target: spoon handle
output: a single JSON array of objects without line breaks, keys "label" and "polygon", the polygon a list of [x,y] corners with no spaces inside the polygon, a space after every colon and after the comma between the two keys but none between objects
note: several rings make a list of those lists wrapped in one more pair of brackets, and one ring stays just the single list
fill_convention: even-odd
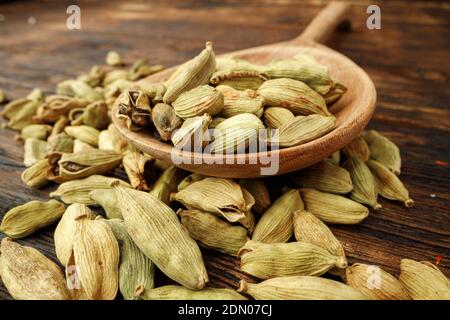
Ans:
[{"label": "spoon handle", "polygon": [[350,4],[346,2],[337,1],[333,1],[328,4],[309,24],[301,35],[294,39],[293,40],[294,43],[302,44],[314,41],[315,42],[321,43],[325,42],[338,25],[346,19],[346,14],[350,8]]}]

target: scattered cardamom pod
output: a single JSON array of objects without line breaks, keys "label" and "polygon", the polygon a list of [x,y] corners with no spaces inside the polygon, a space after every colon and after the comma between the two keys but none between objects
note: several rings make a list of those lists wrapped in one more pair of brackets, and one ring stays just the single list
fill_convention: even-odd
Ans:
[{"label": "scattered cardamom pod", "polygon": [[50,183],[49,176],[49,171],[51,168],[51,166],[47,159],[43,159],[38,161],[31,166],[24,170],[21,175],[21,180],[29,187],[34,189],[38,189]]},{"label": "scattered cardamom pod", "polygon": [[269,192],[263,180],[264,179],[240,179],[239,184],[242,188],[246,190],[251,194],[255,201],[255,203],[252,207],[252,211],[260,215],[261,215],[272,205],[271,200]]},{"label": "scattered cardamom pod", "polygon": [[42,102],[26,99],[18,101],[13,101],[5,106],[3,113],[2,113],[5,118],[9,120],[6,126],[11,129],[16,130],[21,130],[27,126],[35,123],[33,118]]},{"label": "scattered cardamom pod", "polygon": [[41,140],[46,140],[48,136],[51,132],[52,128],[50,125],[40,124],[32,124],[25,127],[21,130],[21,139],[25,140],[29,138],[33,138]]},{"label": "scattered cardamom pod", "polygon": [[43,140],[41,140],[34,138],[29,138],[25,140],[24,149],[24,160],[23,162],[26,167],[30,167],[31,166],[40,160],[44,159],[46,157],[47,153],[46,151],[47,147],[47,142]]},{"label": "scattered cardamom pod", "polygon": [[224,106],[224,97],[222,93],[209,85],[204,85],[192,89],[181,94],[172,102],[172,106],[177,116],[183,119],[186,119],[202,115],[206,113],[213,116],[221,112]]},{"label": "scattered cardamom pod", "polygon": [[92,127],[84,125],[81,125],[77,126],[67,126],[64,128],[64,132],[75,139],[77,139],[92,146],[97,147],[98,145],[98,141],[100,132],[96,129]]},{"label": "scattered cardamom pod", "polygon": [[170,202],[170,197],[173,192],[177,191],[177,187],[180,181],[185,178],[185,173],[183,170],[179,169],[174,166],[171,166],[166,169],[162,173],[155,182],[151,189],[149,193],[153,195],[163,202],[168,206]]},{"label": "scattered cardamom pod", "polygon": [[[90,102],[84,99],[80,99],[63,95],[51,95],[45,98],[45,103],[41,104],[37,110],[33,120],[42,123],[47,123],[51,124],[56,122],[62,116],[68,116],[72,109],[82,108],[86,107]],[[83,83],[84,86],[89,86]]]},{"label": "scattered cardamom pod", "polygon": [[192,173],[186,177],[179,183],[177,187],[177,191],[180,191],[184,189],[188,186],[195,182],[202,180],[207,177],[201,174],[197,173]]},{"label": "scattered cardamom pod", "polygon": [[171,139],[172,134],[174,130],[179,128],[182,125],[183,121],[180,117],[177,116],[173,107],[167,104],[163,103],[158,103],[153,107],[152,112],[152,121],[160,136],[162,140],[167,141]]},{"label": "scattered cardamom pod", "polygon": [[53,125],[51,135],[50,133],[50,137],[62,133],[64,133],[64,128],[69,125],[70,125],[70,123],[69,119],[65,116],[61,116]]},{"label": "scattered cardamom pod", "polygon": [[357,158],[362,161],[366,162],[369,160],[370,156],[370,151],[367,143],[362,136],[359,136],[350,142],[350,143],[343,147],[342,152],[348,157]]},{"label": "scattered cardamom pod", "polygon": [[50,136],[47,140],[47,145],[46,150],[47,154],[54,153],[52,152],[69,153],[73,153],[74,151],[74,139],[70,136],[63,132],[62,132]]},{"label": "scattered cardamom pod", "polygon": [[401,169],[401,160],[400,151],[398,147],[390,140],[387,137],[383,136],[374,130],[371,130],[364,133],[363,136],[369,146],[370,152],[370,157],[375,160],[376,160],[386,167],[396,175],[400,175]]},{"label": "scattered cardamom pod", "polygon": [[149,187],[147,183],[145,173],[146,169],[154,163],[155,159],[151,156],[147,155],[137,152],[129,152],[124,155],[123,160],[123,165],[126,173],[133,188],[144,191],[148,191]]},{"label": "scattered cardamom pod", "polygon": [[146,300],[248,300],[244,296],[231,289],[221,288],[204,288],[201,290],[191,290],[181,286],[173,285],[168,285],[160,287],[154,289],[143,291],[142,298]]}]

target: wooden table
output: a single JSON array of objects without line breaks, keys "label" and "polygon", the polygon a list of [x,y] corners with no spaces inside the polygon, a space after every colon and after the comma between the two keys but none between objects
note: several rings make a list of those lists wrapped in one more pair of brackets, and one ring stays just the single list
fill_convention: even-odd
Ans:
[{"label": "wooden table", "polygon": [[[415,208],[407,209],[400,204],[382,200],[383,209],[373,213],[359,226],[333,226],[334,233],[343,242],[350,261],[377,264],[398,275],[400,258],[407,258],[435,262],[437,256],[443,257],[439,265],[445,274],[450,276],[450,223],[449,219],[450,179],[449,167],[435,164],[436,160],[449,161],[450,99],[449,78],[450,63],[447,55],[450,49],[449,35],[450,5],[438,2],[413,2],[388,1],[381,3],[381,30],[366,29],[366,4],[359,2],[352,10],[353,30],[349,32],[337,32],[327,44],[349,57],[367,71],[375,83],[378,94],[378,107],[369,127],[383,132],[400,146],[403,158],[402,178],[416,203]],[[316,1],[222,1],[200,1],[180,0],[170,1],[170,6],[162,1],[149,2],[112,0],[108,1],[78,1],[81,8],[81,30],[67,30],[66,25],[66,4],[62,1],[18,1],[0,4],[0,65],[0,88],[5,90],[10,98],[19,98],[38,86],[48,93],[52,93],[57,82],[88,70],[91,65],[103,63],[106,51],[114,49],[130,60],[145,56],[153,63],[161,63],[168,66],[182,62],[196,54],[204,45],[205,40],[213,40],[217,53],[286,40],[295,37],[319,11],[324,6]],[[22,169],[22,144],[13,140],[14,132],[2,129],[0,136],[0,215],[13,207],[33,199],[47,199],[48,190],[32,191],[21,183],[20,176]],[[241,273],[236,259],[205,251],[205,258],[212,286],[236,288],[239,278],[249,278]],[[34,246],[55,260],[52,234],[54,227],[50,227],[20,241],[24,244]],[[4,287],[0,285],[0,298],[11,299]]]}]

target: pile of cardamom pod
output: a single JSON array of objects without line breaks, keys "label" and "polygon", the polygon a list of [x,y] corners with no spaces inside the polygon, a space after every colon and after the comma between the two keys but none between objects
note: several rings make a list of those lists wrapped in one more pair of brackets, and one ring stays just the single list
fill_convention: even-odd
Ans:
[{"label": "pile of cardamom pod", "polygon": [[[198,137],[194,145],[204,149],[209,143],[209,151],[214,154],[235,153],[241,145],[247,149],[250,139],[259,140],[258,131],[265,128],[279,129],[279,136],[266,135],[264,143],[270,146],[289,147],[305,143],[316,139],[335,129],[336,119],[328,110],[327,106],[338,100],[345,92],[346,88],[331,78],[327,67],[319,64],[312,57],[302,54],[290,59],[277,60],[267,65],[257,65],[243,60],[227,58],[215,58],[211,43],[207,42],[205,49],[197,56],[181,65],[167,80],[160,83],[141,83],[136,90],[129,91],[121,100],[118,109],[118,116],[125,119],[129,130],[156,129],[160,139],[171,142],[178,149],[192,148],[194,138]],[[210,134],[213,128],[216,134]]]},{"label": "pile of cardamom pod", "polygon": [[[265,179],[246,179],[236,180],[203,176],[178,169],[142,153],[124,141],[111,123],[111,107],[118,96],[132,87],[134,81],[161,69],[141,59],[128,69],[116,52],[107,55],[108,66],[94,66],[88,74],[58,84],[57,95],[45,96],[37,89],[25,98],[10,102],[2,110],[8,128],[21,131],[17,138],[24,141],[24,170],[21,177],[24,184],[35,189],[60,184],[50,195],[53,199],[46,202],[32,201],[11,209],[3,215],[0,231],[7,236],[0,243],[0,279],[14,299],[115,299],[119,293],[125,299],[323,299],[450,299],[449,281],[433,264],[405,259],[401,261],[399,279],[375,266],[359,264],[348,266],[344,248],[326,224],[357,224],[369,215],[366,205],[379,210],[378,196],[403,202],[408,208],[414,204],[399,178],[401,161],[399,149],[390,140],[374,131],[367,132],[322,162],[282,178],[286,185],[275,194]],[[238,290],[207,287],[208,276],[200,247],[237,257],[242,271],[259,279],[259,284],[242,280]],[[21,245],[14,240],[29,236],[38,230],[55,224],[54,243],[58,265],[34,248]],[[128,95],[138,106],[130,108],[129,126],[148,124],[150,119],[140,108],[141,94],[131,90]],[[234,84],[222,92],[236,90],[235,83],[241,83],[245,87],[262,80],[263,75],[254,76],[232,78],[215,76],[222,85]],[[177,284],[154,288],[156,267]],[[280,119],[267,108],[265,118],[266,124],[275,127]],[[284,106],[274,111],[292,118]],[[211,59],[211,52],[208,48],[199,57]],[[194,90],[217,92],[217,88],[202,87]],[[175,99],[169,109],[181,112]],[[175,98],[169,85],[164,95]],[[150,114],[155,125],[156,105]],[[313,82],[318,91],[325,84]],[[6,99],[0,91],[0,103]]]}]

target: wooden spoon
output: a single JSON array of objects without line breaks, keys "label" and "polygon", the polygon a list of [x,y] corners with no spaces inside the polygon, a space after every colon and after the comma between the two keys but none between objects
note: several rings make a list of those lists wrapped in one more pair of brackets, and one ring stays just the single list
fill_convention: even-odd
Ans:
[{"label": "wooden spoon", "polygon": [[[253,178],[273,174],[283,174],[301,169],[323,160],[358,136],[368,123],[374,111],[376,102],[376,92],[374,84],[366,73],[352,61],[343,55],[319,43],[325,40],[344,19],[349,6],[346,2],[332,2],[319,13],[300,36],[290,41],[252,48],[221,55],[221,57],[234,57],[260,64],[265,64],[276,58],[289,58],[301,53],[312,55],[320,63],[327,66],[333,79],[337,80],[348,88],[344,96],[329,109],[337,119],[337,125],[334,130],[318,139],[301,145],[267,152],[262,154],[212,155],[198,153],[182,152],[171,145],[157,139],[153,132],[145,130],[134,132],[129,130],[124,121],[116,116],[119,97],[113,108],[113,121],[116,127],[126,140],[140,150],[157,158],[166,161],[186,170],[212,176],[235,178]],[[174,67],[145,78],[140,82],[159,82],[165,80],[178,67]],[[179,164],[175,159],[181,155],[185,157],[185,162]],[[260,156],[265,156],[266,161],[271,158],[271,164],[264,163]],[[257,163],[253,163],[255,156],[259,157]],[[266,169],[272,165],[272,170]]]}]

